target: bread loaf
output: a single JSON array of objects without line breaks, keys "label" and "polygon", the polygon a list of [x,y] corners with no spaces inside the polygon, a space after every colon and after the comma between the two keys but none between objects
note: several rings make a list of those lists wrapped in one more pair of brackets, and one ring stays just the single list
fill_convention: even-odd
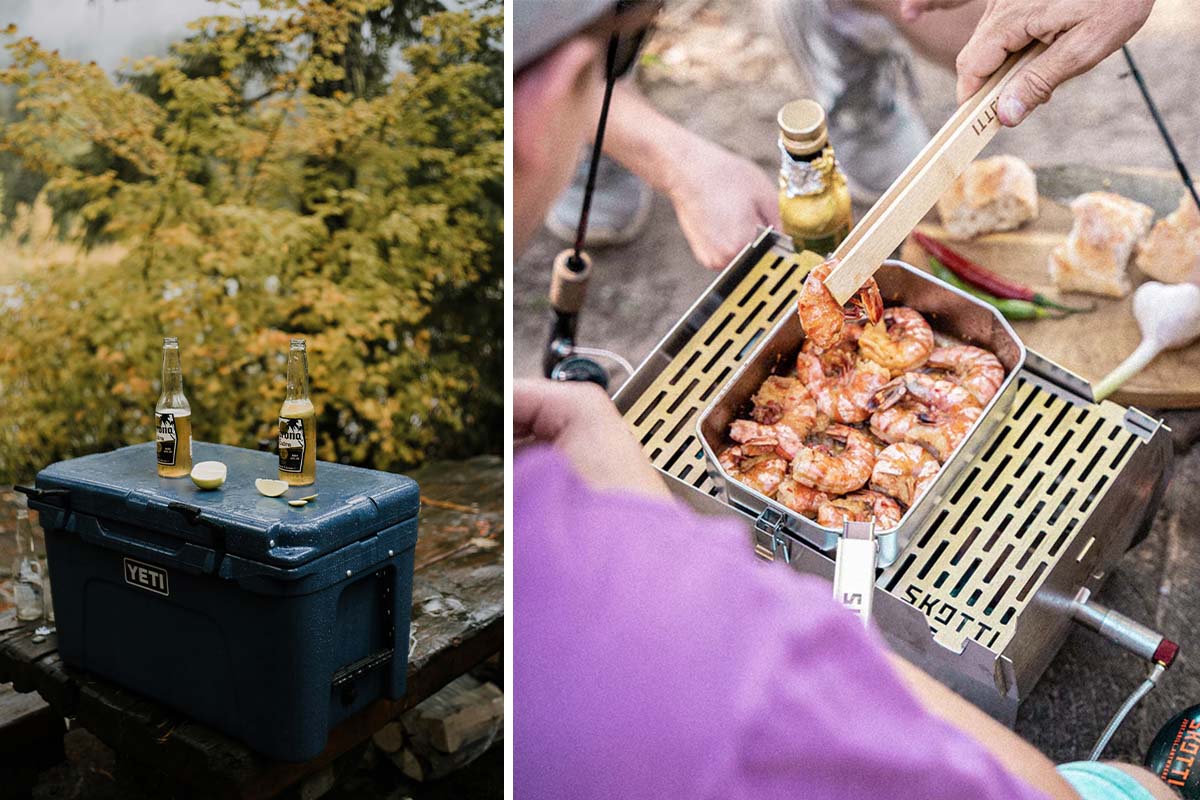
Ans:
[{"label": "bread loaf", "polygon": [[1176,211],[1155,223],[1148,238],[1142,243],[1135,261],[1138,268],[1147,276],[1166,283],[1177,283],[1200,278],[1200,215],[1189,193],[1185,192]]},{"label": "bread loaf", "polygon": [[1145,234],[1153,217],[1153,210],[1148,206],[1109,192],[1092,192],[1080,196],[1071,203],[1074,223],[1066,241],[1054,249],[1049,258],[1049,272],[1060,291],[1073,291],[1118,297],[1128,294],[1132,287],[1127,274],[1127,267],[1135,246]]},{"label": "bread loaf", "polygon": [[1036,177],[1031,168],[1022,160],[1013,156],[1004,155],[973,162],[938,200],[937,209],[943,225],[952,239],[968,239],[983,233],[1015,229],[1038,215],[1038,202]]}]

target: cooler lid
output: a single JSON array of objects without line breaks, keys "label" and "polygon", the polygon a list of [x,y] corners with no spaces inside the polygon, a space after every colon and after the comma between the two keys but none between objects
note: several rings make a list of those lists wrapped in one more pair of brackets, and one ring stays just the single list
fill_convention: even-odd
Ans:
[{"label": "cooler lid", "polygon": [[[406,476],[320,461],[313,486],[292,487],[280,498],[265,497],[254,487],[256,478],[278,478],[278,459],[274,454],[223,445],[193,442],[193,463],[210,460],[223,461],[229,472],[220,490],[201,490],[187,477],[171,479],[157,477],[155,444],[151,442],[60,462],[43,469],[35,479],[38,490],[63,489],[68,493],[43,497],[39,505],[66,506],[69,511],[119,523],[125,531],[142,529],[147,537],[167,536],[215,548],[244,558],[284,566],[296,566],[416,516],[420,505],[418,484]],[[320,497],[302,507],[291,507],[287,501],[315,494]]]}]

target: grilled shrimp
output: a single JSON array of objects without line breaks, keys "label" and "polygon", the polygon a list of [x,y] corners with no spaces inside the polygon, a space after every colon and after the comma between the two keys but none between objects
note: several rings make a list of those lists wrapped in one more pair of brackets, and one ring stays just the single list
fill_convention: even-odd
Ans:
[{"label": "grilled shrimp", "polygon": [[794,457],[802,445],[802,438],[791,428],[782,424],[766,425],[746,420],[736,420],[731,425],[729,433],[732,439],[742,445],[743,455],[752,456],[773,453],[789,461]]},{"label": "grilled shrimp", "polygon": [[735,445],[727,448],[719,455],[718,460],[730,477],[768,496],[773,495],[786,475],[787,469],[787,461],[775,455],[761,455],[755,456],[747,455],[741,446]]},{"label": "grilled shrimp", "polygon": [[934,349],[934,339],[932,329],[920,313],[908,307],[899,306],[886,309],[883,313],[882,324],[867,325],[858,342],[861,354],[868,359],[887,368],[894,377],[923,365]]},{"label": "grilled shrimp", "polygon": [[772,376],[767,378],[753,397],[754,406],[751,416],[755,422],[769,426],[783,425],[795,432],[798,437],[807,436],[817,423],[818,414],[816,402],[803,382],[792,377]]},{"label": "grilled shrimp", "polygon": [[820,525],[828,527],[841,527],[845,521],[862,522],[873,520],[880,531],[890,530],[898,524],[903,513],[898,503],[892,497],[870,490],[864,490],[826,501],[818,509],[817,520]]},{"label": "grilled shrimp", "polygon": [[935,478],[940,468],[939,462],[918,444],[907,442],[898,442],[887,447],[878,455],[869,483],[871,489],[890,496],[906,506],[911,506],[925,491]]},{"label": "grilled shrimp", "polygon": [[883,313],[883,304],[877,283],[871,278],[867,280],[847,305],[849,309],[839,306],[823,282],[837,262],[830,259],[812,270],[806,278],[797,301],[797,309],[803,329],[807,337],[819,347],[826,348],[833,347],[841,340],[847,318],[855,319],[865,316],[872,322],[878,322]]},{"label": "grilled shrimp", "polygon": [[997,392],[1005,376],[1005,369],[995,355],[983,349],[968,345],[936,348],[930,355],[927,362],[928,366],[950,373],[953,380],[968,390],[980,405],[986,405]]},{"label": "grilled shrimp", "polygon": [[869,480],[875,461],[875,447],[869,438],[860,431],[845,425],[835,424],[826,429],[822,434],[808,437],[791,463],[791,475],[797,482],[818,490],[834,494],[844,494],[860,488]]},{"label": "grilled shrimp", "polygon": [[820,413],[839,423],[856,423],[865,421],[870,415],[872,398],[888,383],[890,375],[887,369],[854,353],[853,346],[843,344],[820,353],[801,351],[797,358],[797,373],[799,378],[806,383]]},{"label": "grilled shrimp", "polygon": [[793,511],[809,518],[815,518],[821,504],[831,499],[832,495],[804,485],[791,478],[787,477],[779,484],[775,499],[779,502]]},{"label": "grilled shrimp", "polygon": [[878,409],[872,414],[870,428],[875,435],[887,442],[910,442],[920,445],[931,452],[938,461],[944,462],[966,435],[983,412],[975,398],[963,387],[949,381],[918,373],[907,373],[901,377],[893,380],[876,394],[874,401]]}]

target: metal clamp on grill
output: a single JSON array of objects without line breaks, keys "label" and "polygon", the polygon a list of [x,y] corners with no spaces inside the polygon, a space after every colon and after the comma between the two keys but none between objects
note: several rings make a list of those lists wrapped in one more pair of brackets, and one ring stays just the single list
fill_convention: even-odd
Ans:
[{"label": "metal clamp on grill", "polygon": [[[987,342],[1007,368],[1006,382],[968,440],[953,455],[936,484],[890,534],[880,535],[879,565],[871,600],[872,618],[895,650],[999,719],[1012,725],[1019,702],[1027,696],[1065,639],[1073,621],[1080,590],[1095,593],[1124,552],[1147,530],[1169,474],[1172,451],[1165,426],[1142,413],[1110,402],[1095,403],[1088,383],[1033,351],[1026,351],[1002,318],[981,311],[953,289],[899,262],[888,262],[876,275],[885,296],[896,293],[967,341]],[[740,515],[753,525],[756,553],[832,580],[839,531],[820,527],[748,488],[726,480],[712,451],[726,431],[733,404],[745,401],[747,388],[770,373],[775,359],[802,341],[792,317],[803,276],[823,259],[814,253],[795,253],[789,238],[767,229],[716,280],[635,371],[614,398],[653,464],[664,474],[673,491],[703,512]]]}]

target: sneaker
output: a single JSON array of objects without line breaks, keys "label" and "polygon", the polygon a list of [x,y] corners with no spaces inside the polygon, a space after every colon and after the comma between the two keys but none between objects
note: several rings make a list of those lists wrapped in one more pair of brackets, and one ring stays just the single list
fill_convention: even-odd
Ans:
[{"label": "sneaker", "polygon": [[814,98],[827,110],[829,137],[854,200],[861,203],[874,203],[930,140],[930,133],[919,115],[911,60],[895,27],[884,16],[858,9],[848,0],[772,0],[774,14],[789,52],[810,77]]},{"label": "sneaker", "polygon": [[[637,237],[647,224],[654,194],[647,184],[613,160],[602,154],[599,165],[589,215],[586,243],[589,248],[627,243]],[[574,242],[584,195],[590,161],[590,148],[578,166],[572,184],[558,199],[545,220],[546,227],[555,236],[569,243]]]}]

